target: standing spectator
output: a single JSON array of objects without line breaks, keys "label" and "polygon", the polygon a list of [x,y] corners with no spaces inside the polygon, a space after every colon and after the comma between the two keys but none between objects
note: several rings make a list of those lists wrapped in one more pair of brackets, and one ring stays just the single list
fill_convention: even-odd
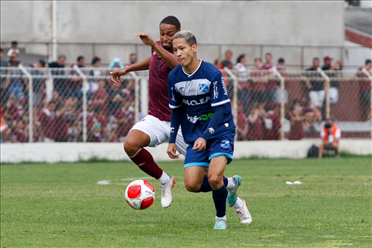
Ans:
[{"label": "standing spectator", "polygon": [[334,149],[336,158],[339,158],[339,148],[338,150],[339,143],[341,136],[341,130],[334,123],[334,118],[331,117],[326,120],[326,123],[323,128],[320,135],[322,139],[322,142],[319,148],[318,158],[322,158],[324,150],[325,149]]},{"label": "standing spectator", "polygon": [[85,60],[84,56],[80,56],[82,55],[78,56],[75,63],[70,66],[71,69],[70,74],[71,75],[76,76],[70,79],[66,89],[67,96],[72,96],[77,98],[80,100],[82,96],[82,86],[83,80],[78,73],[74,68],[75,65],[80,68],[86,67],[85,66]]},{"label": "standing spectator", "polygon": [[43,110],[39,112],[38,116],[36,118],[36,125],[38,126],[41,137],[41,141],[49,143],[54,142],[55,138],[55,129],[56,123],[55,116],[56,104],[54,101],[50,101],[47,105]]},{"label": "standing spectator", "polygon": [[280,86],[280,81],[278,80],[273,72],[276,68],[277,67],[273,64],[272,63],[272,54],[270,53],[266,53],[265,56],[265,62],[261,67],[260,69],[264,71],[264,76],[268,77],[268,81],[266,91],[265,93],[269,103],[276,103],[275,98],[275,94],[279,88]]},{"label": "standing spectator", "polygon": [[125,65],[128,66],[132,65],[136,63],[137,63],[137,54],[135,53],[131,53],[129,57],[129,63]]},{"label": "standing spectator", "polygon": [[13,53],[16,53],[17,55],[21,52],[20,51],[18,48],[18,42],[16,41],[12,41],[11,44],[11,48],[8,50],[7,55],[8,57],[12,56]]},{"label": "standing spectator", "polygon": [[247,139],[250,140],[263,140],[264,138],[264,119],[265,113],[263,109],[259,109],[255,106],[251,111],[250,115],[248,117],[248,125],[249,123]]},{"label": "standing spectator", "polygon": [[127,135],[132,127],[135,123],[134,115],[134,111],[132,107],[131,108],[132,100],[130,97],[126,97],[122,103],[122,107],[115,112],[115,119],[117,119],[113,122],[118,125],[117,130],[117,134],[120,139],[120,141],[124,141],[124,139]]},{"label": "standing spectator", "polygon": [[240,54],[237,59],[237,62],[234,68],[236,70],[238,81],[238,100],[241,100],[244,108],[244,112],[248,111],[249,95],[250,91],[249,93],[250,84],[248,80],[248,71],[246,67],[247,58],[245,54]]},{"label": "standing spectator", "polygon": [[289,134],[289,140],[300,140],[304,137],[304,133],[303,124],[304,117],[302,114],[302,108],[298,99],[294,99],[293,104],[290,110],[289,114],[289,118],[291,126]]},{"label": "standing spectator", "polygon": [[363,71],[364,68],[370,75],[372,75],[371,71],[372,65],[372,60],[368,58],[365,62],[365,66],[359,68],[357,74],[357,76],[359,80],[361,96],[361,108],[363,113],[366,113],[364,117],[366,120],[371,119],[371,108],[370,110],[371,102],[371,82]]},{"label": "standing spectator", "polygon": [[280,130],[281,126],[279,112],[279,105],[273,103],[268,105],[268,109],[266,118],[264,119],[265,123],[265,132],[264,139],[267,140],[279,140],[280,138]]},{"label": "standing spectator", "polygon": [[30,73],[33,77],[32,87],[33,95],[33,105],[35,106],[39,106],[42,100],[43,94],[42,89],[45,88],[45,71],[39,69],[44,68],[45,68],[45,61],[41,59],[39,61],[33,64],[29,65],[29,71]]},{"label": "standing spectator", "polygon": [[[65,71],[63,70],[65,66],[66,56],[64,55],[59,55],[56,61],[52,62],[48,64],[49,68],[54,68],[54,70],[51,70],[51,74],[54,76],[61,76],[65,75]],[[67,82],[68,84],[68,79],[60,78],[55,78],[53,82],[53,89],[57,91],[59,91],[58,92],[60,96],[65,96],[66,92]]]},{"label": "standing spectator", "polygon": [[317,71],[319,67],[319,58],[315,57],[314,59],[313,57],[313,64],[311,68],[306,69],[305,77],[304,77],[307,88],[309,91],[310,104],[311,106],[315,106],[320,110],[322,109],[325,97],[324,85],[324,81],[321,76]]},{"label": "standing spectator", "polygon": [[276,67],[279,72],[284,72],[286,71],[286,67],[284,58],[279,58],[277,64],[277,66]]},{"label": "standing spectator", "polygon": [[251,88],[251,97],[253,104],[253,108],[256,108],[263,109],[265,104],[266,99],[265,90],[266,92],[267,83],[267,79],[263,74],[261,70],[262,62],[260,58],[255,58],[254,61],[255,66],[252,70],[251,75],[252,79]]},{"label": "standing spectator", "polygon": [[222,64],[225,68],[226,67],[230,69],[233,69],[233,63],[231,62],[233,53],[232,52],[231,50],[227,50],[225,53],[225,58],[222,62]]},{"label": "standing spectator", "polygon": [[[21,95],[19,94],[24,94],[25,91],[28,91],[28,87],[27,80],[23,79],[22,78],[23,74],[21,70],[20,69],[16,69],[14,70],[9,70],[9,73],[17,77],[12,77],[9,82],[9,86],[5,86],[5,88],[8,88],[8,92],[10,96],[10,94],[14,94],[17,96]],[[21,61],[19,61],[17,52],[13,52],[10,57],[10,59],[8,62],[8,67],[18,68],[20,64],[21,65],[22,65]]]},{"label": "standing spectator", "polygon": [[334,104],[338,102],[339,94],[338,90],[339,86],[339,81],[337,80],[332,79],[338,76],[336,71],[341,70],[342,70],[342,62],[338,59],[334,64],[333,66],[331,63],[332,59],[330,56],[326,56],[325,58],[324,56],[324,64],[322,68],[321,68],[331,79],[330,83],[330,87],[329,91],[330,101],[331,104]]},{"label": "standing spectator", "polygon": [[[102,71],[99,69],[101,65],[101,60],[98,56],[92,58],[91,64],[93,68],[89,73],[89,75],[93,78],[90,78],[89,83],[89,90],[88,95],[90,95],[90,96],[98,89],[99,85],[98,86],[98,81],[102,79],[98,78],[95,77],[99,77],[103,75]],[[89,101],[91,98],[92,97],[88,97]]]},{"label": "standing spectator", "polygon": [[[10,77],[0,77],[0,103],[1,105],[5,105],[7,100],[9,96],[8,91],[6,87],[8,87],[10,81]],[[7,61],[3,59],[3,54],[4,56],[3,50],[4,49],[0,48],[0,76],[2,75],[6,75],[8,74],[8,70],[6,68],[8,65]]]}]

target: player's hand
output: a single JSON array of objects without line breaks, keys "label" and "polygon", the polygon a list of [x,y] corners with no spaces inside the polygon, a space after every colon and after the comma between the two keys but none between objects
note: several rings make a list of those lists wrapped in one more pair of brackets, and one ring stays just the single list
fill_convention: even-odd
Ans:
[{"label": "player's hand", "polygon": [[197,139],[194,143],[193,150],[202,151],[205,149],[206,149],[206,141],[205,139],[200,137],[200,138]]},{"label": "player's hand", "polygon": [[179,158],[179,154],[177,152],[177,148],[175,143],[171,143],[168,145],[167,152],[168,156],[172,159],[176,159]]},{"label": "player's hand", "polygon": [[112,71],[114,72],[110,72],[111,79],[114,83],[118,83],[118,84],[122,83],[121,76],[125,75],[126,74],[127,74],[126,68],[121,68],[123,69],[119,69]]},{"label": "player's hand", "polygon": [[137,32],[135,35],[139,37],[145,45],[148,45],[152,47],[155,43],[155,42],[151,37],[151,36],[146,33],[141,32]]}]

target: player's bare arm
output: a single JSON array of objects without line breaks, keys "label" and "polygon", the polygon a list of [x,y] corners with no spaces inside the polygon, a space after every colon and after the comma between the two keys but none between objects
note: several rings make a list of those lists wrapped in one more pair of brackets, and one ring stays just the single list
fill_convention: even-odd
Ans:
[{"label": "player's bare arm", "polygon": [[119,78],[122,76],[123,76],[132,71],[148,70],[151,58],[150,56],[149,58],[137,63],[124,68],[115,70],[112,72],[110,72],[111,78],[112,81],[116,83],[120,83],[123,81]]},{"label": "player's bare arm", "polygon": [[168,156],[172,159],[176,159],[179,158],[179,154],[177,152],[177,148],[175,143],[169,143],[167,150],[167,152]]},{"label": "player's bare arm", "polygon": [[[172,69],[178,65],[179,64],[175,56],[153,40],[148,34],[142,32],[138,32],[135,36],[139,36],[143,43],[152,47],[164,61],[168,66]],[[171,44],[173,36],[176,32],[172,30],[167,30],[167,25],[162,24],[162,26],[166,26],[160,31],[160,35],[161,41],[165,45]]]}]

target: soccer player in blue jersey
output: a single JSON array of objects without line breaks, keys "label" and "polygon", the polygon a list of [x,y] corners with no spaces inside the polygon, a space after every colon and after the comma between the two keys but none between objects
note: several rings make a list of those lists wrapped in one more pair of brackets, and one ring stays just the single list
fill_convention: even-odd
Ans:
[{"label": "soccer player in blue jersey", "polygon": [[196,38],[192,32],[186,30],[177,32],[173,38],[173,47],[174,53],[180,65],[174,68],[168,76],[168,86],[171,112],[171,132],[167,152],[170,158],[178,158],[176,140],[178,129],[181,124],[184,140],[188,144],[184,168],[184,179],[186,190],[193,192],[213,192],[213,198],[216,210],[216,220],[214,229],[226,229],[226,197],[229,205],[233,206],[239,217],[241,223],[251,223],[252,219],[247,207],[246,202],[237,196],[237,190],[242,180],[240,176],[234,176],[231,180],[223,177],[226,166],[232,161],[233,157],[235,129],[230,102],[221,72],[211,64],[196,58],[197,46]]}]

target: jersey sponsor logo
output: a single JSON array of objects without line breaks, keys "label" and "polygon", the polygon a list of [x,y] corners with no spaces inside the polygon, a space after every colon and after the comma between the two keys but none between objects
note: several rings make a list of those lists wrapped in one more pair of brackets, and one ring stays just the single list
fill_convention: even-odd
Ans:
[{"label": "jersey sponsor logo", "polygon": [[217,85],[218,82],[216,81],[212,84],[214,85],[213,89],[213,93],[214,95],[213,99],[217,99],[219,95],[219,94],[218,90]]},{"label": "jersey sponsor logo", "polygon": [[215,131],[213,127],[210,127],[208,130],[210,134],[213,134]]},{"label": "jersey sponsor logo", "polygon": [[230,146],[230,142],[228,140],[225,140],[221,141],[221,147],[225,149],[228,149]]},{"label": "jersey sponsor logo", "polygon": [[204,93],[207,93],[209,90],[209,86],[203,83],[199,84],[199,90]]},{"label": "jersey sponsor logo", "polygon": [[201,117],[197,116],[190,116],[187,114],[186,116],[188,121],[194,124],[199,120],[201,120]]},{"label": "jersey sponsor logo", "polygon": [[194,100],[182,99],[183,103],[187,104],[185,105],[194,106],[201,105],[206,103],[210,101],[210,97],[208,95],[207,97]]},{"label": "jersey sponsor logo", "polygon": [[226,89],[226,84],[224,83],[224,79],[222,76],[222,86],[224,91],[224,95],[228,95],[227,88]]}]

